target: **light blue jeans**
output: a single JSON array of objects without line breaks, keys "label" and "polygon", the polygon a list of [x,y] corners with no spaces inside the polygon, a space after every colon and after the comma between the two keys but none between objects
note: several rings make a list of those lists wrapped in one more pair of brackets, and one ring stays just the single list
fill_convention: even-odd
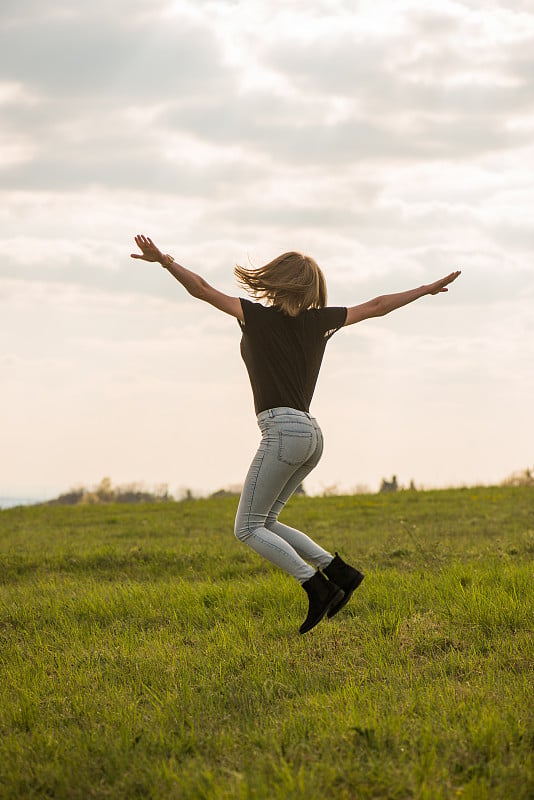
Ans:
[{"label": "light blue jeans", "polygon": [[290,408],[280,407],[261,412],[257,417],[262,436],[261,443],[249,469],[240,500],[235,522],[235,535],[259,554],[286,571],[302,583],[314,575],[316,571],[310,564],[317,568],[323,568],[331,562],[333,556],[319,546],[307,535],[278,521],[278,515],[297,487],[318,463],[323,452],[323,437],[317,422],[309,413]]}]

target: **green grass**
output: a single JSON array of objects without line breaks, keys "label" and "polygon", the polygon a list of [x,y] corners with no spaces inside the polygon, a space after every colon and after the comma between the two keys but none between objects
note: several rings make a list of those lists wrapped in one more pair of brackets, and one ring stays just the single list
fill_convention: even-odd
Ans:
[{"label": "green grass", "polygon": [[0,512],[0,798],[178,798],[211,800],[269,798],[402,799],[525,800],[534,798],[534,491],[530,488],[478,488],[388,495],[292,499],[283,520],[306,530],[328,549],[338,550],[367,573],[363,584],[345,610],[303,637],[297,631],[306,611],[306,596],[296,582],[260,558],[233,537],[234,498],[164,504],[18,508]]}]

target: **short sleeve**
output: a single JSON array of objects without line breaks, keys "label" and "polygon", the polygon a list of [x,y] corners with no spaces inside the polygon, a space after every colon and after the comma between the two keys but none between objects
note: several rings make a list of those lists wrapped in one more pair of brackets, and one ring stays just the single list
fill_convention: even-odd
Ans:
[{"label": "short sleeve", "polygon": [[241,328],[244,329],[248,325],[253,324],[257,316],[259,311],[262,307],[260,303],[255,303],[245,298],[240,298],[240,301],[243,313],[244,318],[244,322],[241,322],[241,320],[237,320]]},{"label": "short sleeve", "polygon": [[347,307],[337,307],[333,306],[320,309],[320,327],[323,337],[327,340],[345,324],[347,313]]}]

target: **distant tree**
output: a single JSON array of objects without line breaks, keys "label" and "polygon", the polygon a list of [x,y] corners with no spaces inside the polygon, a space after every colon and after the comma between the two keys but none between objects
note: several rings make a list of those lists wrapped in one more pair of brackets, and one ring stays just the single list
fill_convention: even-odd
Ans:
[{"label": "distant tree", "polygon": [[168,492],[168,484],[160,484],[154,492],[149,491],[140,483],[133,483],[122,486],[113,487],[111,479],[106,475],[94,489],[88,489],[84,487],[75,488],[66,493],[60,495],[55,499],[48,501],[48,505],[60,505],[93,504],[114,502],[125,503],[156,502],[172,501],[173,497]]},{"label": "distant tree", "polygon": [[340,494],[340,489],[338,484],[332,484],[323,488],[322,495],[324,497],[336,496]]},{"label": "distant tree", "polygon": [[527,469],[513,473],[500,484],[506,486],[534,486],[534,478],[533,469],[527,467]]},{"label": "distant tree", "polygon": [[240,495],[242,490],[242,484],[234,484],[228,486],[213,493],[209,496],[210,498],[231,497],[236,497]]},{"label": "distant tree", "polygon": [[371,494],[371,490],[369,486],[365,484],[357,483],[351,490],[351,494],[355,495],[366,494]]},{"label": "distant tree", "polygon": [[75,505],[81,502],[85,491],[83,487],[75,488],[65,493],[61,494],[56,498],[45,502],[46,505]]},{"label": "distant tree", "polygon": [[106,476],[101,481],[95,491],[96,496],[100,502],[110,502],[115,499],[115,492],[112,486],[111,478]]},{"label": "distant tree", "polygon": [[154,492],[155,497],[163,501],[171,500],[172,499],[169,493],[169,488],[167,483],[161,483],[156,486]]},{"label": "distant tree", "polygon": [[395,492],[399,489],[396,475],[393,475],[392,479],[389,483],[383,477],[381,486],[379,492]]}]

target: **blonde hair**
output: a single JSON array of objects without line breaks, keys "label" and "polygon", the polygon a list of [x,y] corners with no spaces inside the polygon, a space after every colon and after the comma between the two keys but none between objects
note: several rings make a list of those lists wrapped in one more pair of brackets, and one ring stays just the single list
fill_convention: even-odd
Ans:
[{"label": "blonde hair", "polygon": [[324,275],[315,260],[296,251],[290,251],[279,256],[263,266],[256,269],[243,267],[236,265],[234,272],[239,284],[256,299],[267,299],[272,306],[290,316],[296,316],[305,309],[325,307],[327,302],[327,290]]}]

